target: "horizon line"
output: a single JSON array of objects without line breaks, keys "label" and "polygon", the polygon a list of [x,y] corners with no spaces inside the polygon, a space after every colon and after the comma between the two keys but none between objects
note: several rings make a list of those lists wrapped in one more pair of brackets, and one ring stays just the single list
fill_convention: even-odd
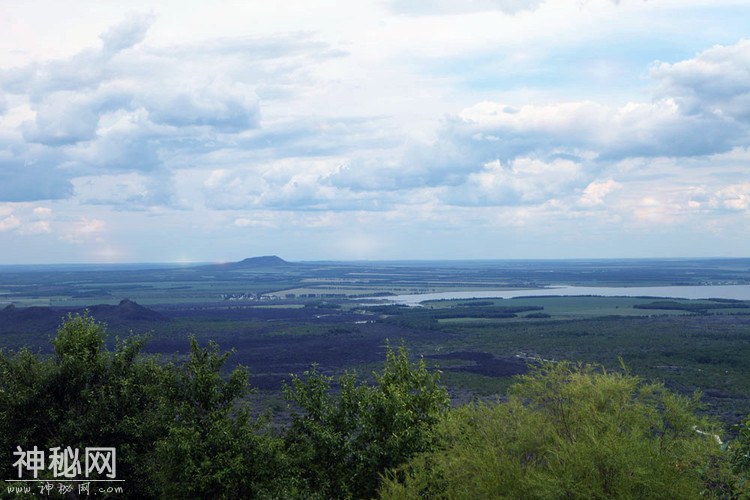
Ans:
[{"label": "horizon line", "polygon": [[[459,258],[407,258],[359,259],[329,258],[294,260],[280,259],[287,263],[298,264],[337,263],[384,263],[413,262],[417,263],[446,262],[532,262],[561,261],[680,261],[731,260],[749,260],[750,256],[709,256],[691,257],[681,256],[659,257],[537,257],[533,258],[509,257]],[[118,266],[156,266],[165,265],[177,267],[189,267],[231,264],[239,263],[244,260],[268,257],[279,257],[275,255],[264,255],[235,260],[191,261],[131,261],[109,262],[46,262],[24,263],[0,263],[0,268],[15,267],[84,267],[99,266],[103,267]]]}]

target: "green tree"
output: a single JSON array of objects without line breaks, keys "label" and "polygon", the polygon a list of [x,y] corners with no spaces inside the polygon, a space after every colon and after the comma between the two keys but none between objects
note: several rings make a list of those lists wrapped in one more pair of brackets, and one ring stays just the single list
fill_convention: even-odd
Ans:
[{"label": "green tree", "polygon": [[712,434],[716,432],[715,425],[695,415],[699,397],[687,398],[673,394],[659,384],[645,383],[636,377],[587,366],[558,363],[544,363],[512,385],[509,400],[505,403],[470,405],[453,410],[439,428],[442,443],[439,451],[422,454],[396,472],[390,472],[382,490],[383,498],[696,498],[702,496],[731,496],[733,479],[728,470],[728,461]]},{"label": "green tree", "polygon": [[96,446],[117,448],[117,475],[128,480],[130,493],[138,496],[149,495],[148,471],[143,467],[147,455],[152,451],[155,440],[166,432],[169,415],[161,387],[166,380],[164,367],[153,358],[142,357],[140,353],[145,341],[137,336],[123,342],[117,341],[115,351],[105,349],[106,327],[85,313],[81,315],[69,315],[58,330],[53,340],[54,356],[44,359],[24,348],[16,353],[0,353],[0,467],[7,472],[15,458],[12,454],[20,445],[21,449],[64,447],[83,449]]},{"label": "green tree", "polygon": [[289,455],[297,466],[304,485],[305,496],[325,498],[370,498],[376,494],[381,474],[389,468],[397,466],[416,454],[432,449],[434,444],[433,428],[449,408],[448,392],[439,382],[439,374],[428,371],[423,360],[415,364],[410,362],[407,350],[402,346],[396,352],[388,346],[385,365],[382,373],[374,373],[375,385],[358,383],[353,373],[347,373],[338,379],[338,392],[332,390],[333,378],[322,374],[315,369],[304,373],[302,378],[294,376],[284,393],[302,412],[293,414],[293,423],[287,434],[287,447]]},{"label": "green tree", "polygon": [[[229,353],[221,354],[214,342],[202,349],[192,338],[190,355],[184,364],[166,363],[155,357],[140,354],[146,340],[136,337],[117,343],[113,352],[105,347],[106,327],[86,314],[67,317],[53,340],[54,356],[44,359],[25,349],[12,353],[0,352],[0,467],[10,475],[16,449],[67,447],[82,449],[95,446],[115,447],[117,451],[117,478],[124,480],[129,498],[223,498],[279,496],[288,491],[293,493],[293,482],[286,482],[289,468],[283,458],[282,441],[266,432],[262,423],[251,419],[248,405],[241,399],[249,392],[246,369],[238,368],[225,379],[220,373]],[[50,470],[44,470],[43,477],[50,478]]]},{"label": "green tree", "polygon": [[250,392],[247,369],[239,367],[232,371],[227,379],[223,379],[221,372],[230,353],[220,353],[217,343],[211,342],[202,349],[193,337],[190,342],[191,351],[188,360],[180,366],[170,365],[171,380],[166,386],[169,401],[173,402],[173,415],[167,433],[157,441],[152,463],[153,476],[159,496],[165,498],[249,498],[285,496],[293,494],[294,483],[285,460],[280,440],[266,432],[264,422],[251,419],[249,404],[245,398]]}]

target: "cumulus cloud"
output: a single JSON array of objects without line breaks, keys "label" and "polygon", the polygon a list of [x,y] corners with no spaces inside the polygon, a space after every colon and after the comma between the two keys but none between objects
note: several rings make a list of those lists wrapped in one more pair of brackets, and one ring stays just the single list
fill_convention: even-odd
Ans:
[{"label": "cumulus cloud", "polygon": [[611,179],[604,181],[595,181],[590,183],[583,191],[583,193],[579,200],[581,205],[588,207],[602,205],[606,196],[610,193],[622,187],[622,185]]},{"label": "cumulus cloud", "polygon": [[51,233],[51,222],[52,210],[47,207],[34,207],[24,203],[10,203],[6,204],[0,204],[0,232],[13,232],[24,235]]},{"label": "cumulus cloud", "polygon": [[88,241],[95,241],[99,243],[103,242],[101,235],[106,229],[106,224],[104,220],[93,218],[83,217],[76,221],[69,222],[65,227],[65,233],[60,236],[65,241],[77,244],[82,244]]},{"label": "cumulus cloud", "polygon": [[149,29],[155,20],[154,14],[139,14],[132,16],[116,25],[112,26],[100,35],[103,45],[103,51],[107,54],[112,54],[130,48],[143,41]]},{"label": "cumulus cloud", "polygon": [[21,221],[14,215],[12,214],[4,218],[0,218],[0,232],[9,231],[17,228],[21,225]]},{"label": "cumulus cloud", "polygon": [[[132,17],[102,33],[101,44],[68,58],[0,71],[0,107],[28,110],[24,122],[0,131],[0,201],[48,200],[75,196],[78,203],[144,210],[157,205],[186,204],[191,194],[199,194],[198,204],[209,210],[247,211],[225,219],[234,227],[264,227],[268,219],[254,215],[261,212],[387,211],[399,208],[444,222],[454,210],[486,210],[530,217],[538,209],[575,216],[587,211],[601,215],[617,201],[637,207],[632,216],[652,222],[678,210],[747,211],[747,186],[736,183],[665,196],[634,194],[633,180],[645,171],[656,172],[659,159],[717,155],[747,143],[750,112],[749,42],[712,48],[686,61],[653,64],[649,73],[653,87],[652,97],[627,103],[579,99],[534,98],[535,93],[506,93],[502,102],[482,101],[453,111],[439,123],[432,121],[442,108],[425,119],[437,124],[430,143],[403,136],[391,126],[397,118],[356,117],[356,106],[332,106],[319,78],[339,79],[337,88],[348,89],[347,73],[331,62],[344,54],[307,33],[258,38],[213,39],[167,47],[152,47],[148,33],[155,19],[149,15]],[[543,1],[483,0],[462,3],[438,0],[431,2],[392,1],[394,11],[413,14],[461,14],[492,10],[513,13],[537,8]],[[69,242],[93,237],[105,231],[102,220],[91,219],[73,224]],[[50,231],[49,219],[40,217],[31,231]],[[26,218],[8,213],[2,217],[6,228]],[[183,179],[189,196],[175,192],[175,179]],[[671,165],[672,172],[695,166],[686,162]],[[631,170],[622,166],[636,157]]]},{"label": "cumulus cloud", "polygon": [[220,131],[236,132],[258,127],[260,120],[260,111],[257,97],[251,86],[218,78],[205,85],[190,86],[178,83],[176,88],[163,89],[159,92],[147,95],[143,100],[150,119],[155,122],[176,127],[201,126],[212,127]]},{"label": "cumulus cloud", "polygon": [[39,206],[33,208],[28,216],[27,220],[20,230],[21,233],[29,235],[34,234],[52,233],[51,218],[54,212],[48,207],[43,207]]},{"label": "cumulus cloud", "polygon": [[584,153],[603,159],[618,159],[627,157],[690,156],[727,151],[746,134],[745,128],[737,125],[734,121],[715,116],[699,117],[684,113],[675,99],[666,98],[650,103],[629,103],[618,108],[592,102],[570,102],[551,105],[528,105],[513,107],[503,103],[483,102],[465,110],[457,117],[447,122],[441,133],[441,139],[451,141],[454,148],[460,151],[470,149],[482,159],[496,158],[507,159],[521,155],[536,154],[547,155],[562,152],[573,155]]},{"label": "cumulus cloud", "polygon": [[36,217],[43,218],[50,217],[52,214],[52,209],[51,209],[47,207],[35,207],[33,210],[33,215]]},{"label": "cumulus cloud", "polygon": [[713,197],[708,201],[709,207],[732,211],[750,211],[750,183],[740,183],[728,186],[717,191]]},{"label": "cumulus cloud", "polygon": [[292,158],[261,164],[253,168],[239,169],[214,169],[204,178],[201,189],[207,206],[216,209],[244,209],[249,208],[288,211],[311,210],[340,210],[344,211],[361,210],[379,211],[391,207],[400,198],[399,194],[380,190],[353,190],[346,186],[337,186],[330,182],[340,168],[336,159],[311,159]]},{"label": "cumulus cloud", "polygon": [[78,144],[68,149],[67,153],[77,168],[79,175],[94,174],[104,174],[126,171],[137,171],[144,172],[155,171],[161,166],[160,149],[170,139],[168,131],[160,130],[148,121],[146,113],[142,111],[118,113],[113,123],[99,132],[96,140]]},{"label": "cumulus cloud", "polygon": [[571,190],[587,182],[583,166],[573,161],[559,159],[548,162],[530,158],[519,158],[505,164],[496,161],[485,164],[481,171],[469,174],[464,184],[448,191],[445,201],[451,204],[487,206],[540,204],[560,196],[565,196]]},{"label": "cumulus cloud", "polygon": [[728,46],[716,46],[700,53],[694,58],[674,63],[655,63],[651,70],[651,74],[659,83],[659,94],[670,96],[677,102],[684,114],[706,117],[729,118],[747,123],[750,119],[750,40],[742,40],[736,44]]},{"label": "cumulus cloud", "polygon": [[14,94],[27,95],[33,103],[43,99],[48,92],[71,90],[83,90],[95,88],[102,79],[105,71],[105,66],[99,52],[91,49],[87,49],[68,59],[43,62],[35,62],[26,66],[0,70],[0,84],[7,93]]},{"label": "cumulus cloud", "polygon": [[[66,59],[37,62],[18,68],[0,70],[0,114],[7,94],[12,95],[15,109],[25,108],[30,116],[23,122],[0,132],[8,142],[0,156],[0,200],[15,201],[64,198],[73,195],[72,181],[77,178],[134,172],[149,173],[162,181],[170,176],[164,172],[193,166],[199,157],[217,150],[252,150],[252,140],[272,142],[275,149],[285,145],[276,143],[282,131],[273,128],[264,136],[247,137],[247,132],[261,126],[260,103],[256,89],[289,86],[315,61],[340,56],[307,35],[276,36],[265,39],[217,39],[195,47],[152,48],[143,43],[154,20],[154,15],[135,15],[101,33],[102,47],[86,49]],[[293,156],[296,144],[301,154],[314,148],[316,143],[307,139],[307,130],[287,139],[287,148]],[[141,202],[167,202],[173,198],[163,195],[139,197]],[[113,197],[113,204],[118,205],[123,197]],[[328,148],[336,149],[333,137]]]},{"label": "cumulus cloud", "polygon": [[[453,206],[554,206],[555,211],[613,210],[620,216],[649,222],[677,220],[679,211],[689,209],[689,203],[707,209],[744,210],[747,202],[743,184],[717,189],[701,202],[694,191],[690,202],[685,200],[685,191],[640,197],[628,187],[660,177],[663,182],[674,182],[686,168],[701,171],[704,163],[723,165],[719,157],[747,143],[750,125],[745,118],[745,103],[750,87],[750,44],[743,41],[728,47],[715,47],[681,63],[655,65],[651,71],[654,92],[652,100],[615,105],[591,101],[574,101],[539,104],[482,101],[444,119],[432,143],[407,142],[398,154],[374,156],[354,155],[313,182],[336,188],[336,196],[357,195],[365,198],[376,195],[386,202],[394,192],[405,198],[417,190],[430,189],[439,202]],[[326,191],[308,182],[307,189],[320,195]],[[636,207],[616,209],[609,201],[613,195],[621,207]],[[326,204],[324,195],[317,201]]]},{"label": "cumulus cloud", "polygon": [[[685,115],[674,100],[664,99],[649,103],[634,103],[613,107],[593,102],[570,102],[551,105],[526,105],[515,107],[502,103],[482,102],[464,110],[458,115],[445,120],[433,144],[408,144],[399,158],[354,158],[325,180],[332,185],[359,190],[394,190],[431,186],[462,187],[451,195],[455,203],[460,195],[469,194],[468,184],[477,188],[491,184],[493,195],[486,189],[483,195],[469,199],[465,203],[477,203],[481,200],[508,203],[514,200],[522,204],[551,192],[548,184],[561,165],[576,164],[588,173],[565,185],[577,189],[585,187],[602,166],[628,157],[686,157],[727,151],[745,135],[744,127],[713,117],[704,118]],[[529,165],[555,165],[550,171],[529,169]],[[488,169],[487,165],[503,165],[503,168]],[[541,195],[533,197],[534,188]],[[512,167],[519,158],[518,169]],[[530,181],[538,184],[532,189]]]},{"label": "cumulus cloud", "polygon": [[750,85],[750,44],[744,41],[729,47],[716,47],[680,63],[655,65],[651,73],[655,83],[654,100],[647,102],[632,102],[618,106],[590,101],[577,101],[546,104],[515,104],[483,101],[445,119],[433,144],[414,144],[405,148],[401,158],[351,161],[327,179],[332,185],[360,190],[413,188],[422,186],[447,187],[449,203],[472,205],[541,203],[552,198],[575,196],[581,207],[601,205],[606,195],[620,186],[615,180],[597,181],[599,175],[626,159],[641,158],[646,168],[659,158],[689,158],[721,154],[747,143],[750,125],[745,118]]},{"label": "cumulus cloud", "polygon": [[51,232],[51,226],[50,221],[43,220],[39,221],[35,221],[31,222],[22,228],[21,233],[26,235],[35,234],[42,234]]},{"label": "cumulus cloud", "polygon": [[49,94],[36,108],[36,116],[34,121],[25,123],[23,129],[23,137],[28,141],[52,146],[69,144],[95,138],[99,116],[87,97],[71,91],[61,91]]}]

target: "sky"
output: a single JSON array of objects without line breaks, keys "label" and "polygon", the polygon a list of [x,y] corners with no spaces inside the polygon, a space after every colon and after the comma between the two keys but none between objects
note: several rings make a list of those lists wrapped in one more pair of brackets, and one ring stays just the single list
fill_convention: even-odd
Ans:
[{"label": "sky", "polygon": [[275,254],[292,261],[313,260],[750,257],[750,2],[743,0],[383,0],[194,1],[4,1],[0,14],[0,264],[115,262],[219,262]]}]

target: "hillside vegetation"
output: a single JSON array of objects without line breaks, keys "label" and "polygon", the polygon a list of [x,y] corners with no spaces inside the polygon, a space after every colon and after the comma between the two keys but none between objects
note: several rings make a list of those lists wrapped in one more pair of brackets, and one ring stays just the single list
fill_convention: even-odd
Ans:
[{"label": "hillside vegetation", "polygon": [[[621,371],[612,372],[582,364],[542,363],[515,380],[508,401],[452,408],[438,373],[429,371],[423,361],[411,362],[405,348],[387,349],[384,367],[366,384],[351,372],[335,380],[313,367],[285,387],[293,420],[284,428],[273,430],[265,419],[251,416],[247,369],[241,367],[225,374],[226,356],[214,342],[202,347],[192,338],[188,357],[170,361],[141,353],[145,341],[135,338],[120,342],[110,351],[105,345],[106,328],[85,313],[68,317],[53,340],[54,354],[44,358],[26,349],[0,353],[0,463],[6,479],[17,478],[15,449],[104,446],[117,448],[117,478],[123,480],[125,498],[370,498],[381,495],[387,498],[655,498],[740,497],[747,494],[750,436],[746,425],[732,443],[718,443],[719,426],[696,415],[697,397],[686,398]],[[1,495],[10,495],[11,483],[2,483]],[[54,480],[48,471],[42,471],[40,478]]]}]

